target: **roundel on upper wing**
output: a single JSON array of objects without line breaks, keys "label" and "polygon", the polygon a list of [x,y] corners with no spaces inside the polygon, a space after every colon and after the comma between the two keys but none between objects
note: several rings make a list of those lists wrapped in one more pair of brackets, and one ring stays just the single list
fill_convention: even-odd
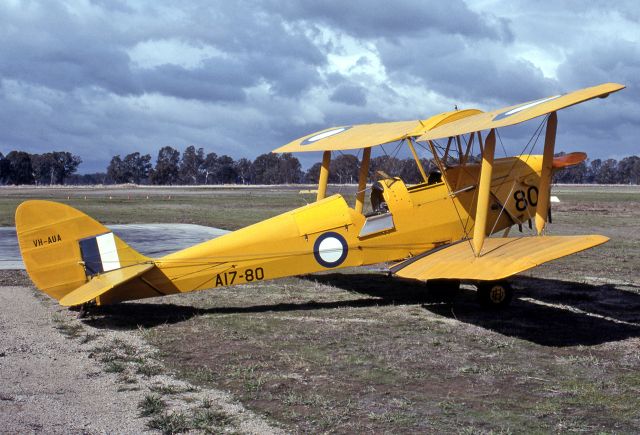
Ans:
[{"label": "roundel on upper wing", "polygon": [[314,243],[314,256],[317,262],[324,267],[329,268],[336,267],[343,263],[347,256],[348,252],[348,247],[346,241],[343,236],[335,232],[327,232],[319,236]]},{"label": "roundel on upper wing", "polygon": [[308,138],[301,142],[301,145],[307,145],[312,144],[320,140],[342,133],[347,130],[353,127],[350,126],[336,128],[319,133],[312,136]]},{"label": "roundel on upper wing", "polygon": [[497,114],[493,119],[493,121],[497,121],[508,117],[524,110],[534,107],[538,105],[559,98],[564,94],[560,95],[557,95],[550,97],[538,100],[528,103],[524,104],[505,112]]}]

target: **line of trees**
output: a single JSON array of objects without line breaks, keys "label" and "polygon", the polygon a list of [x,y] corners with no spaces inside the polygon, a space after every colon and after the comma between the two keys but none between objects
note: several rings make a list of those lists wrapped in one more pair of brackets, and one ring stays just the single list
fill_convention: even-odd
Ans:
[{"label": "line of trees", "polygon": [[[154,165],[151,155],[134,152],[124,156],[117,155],[112,158],[105,172],[85,174],[77,174],[77,169],[82,161],[80,157],[64,151],[57,151],[41,154],[31,154],[21,151],[11,151],[5,156],[0,152],[0,184],[120,184],[124,183],[168,185],[235,184],[278,184],[317,183],[321,164],[317,163],[304,172],[298,159],[289,153],[279,154],[268,153],[260,155],[253,161],[243,158],[236,160],[227,155],[218,156],[215,152],[205,153],[204,148],[187,147],[182,154],[170,145],[159,149]],[[640,184],[640,156],[629,156],[618,161],[614,159],[586,161],[556,173],[553,181],[559,183]],[[386,155],[370,159],[369,179],[375,179],[375,174],[380,171],[393,176],[399,176],[408,183],[418,183],[422,179],[413,159],[400,159]],[[330,170],[330,183],[357,183],[359,172],[359,162],[356,156],[348,154],[333,155]],[[427,173],[436,167],[431,161],[423,158],[422,163]]]},{"label": "line of trees", "polygon": [[236,161],[228,155],[218,156],[214,151],[205,155],[204,148],[187,147],[181,156],[179,151],[167,145],[159,150],[154,167],[149,154],[143,155],[137,152],[122,157],[118,154],[112,158],[105,174],[105,183],[127,183],[166,185],[237,184],[293,184],[303,182],[304,176],[299,160],[288,153],[278,155],[270,153],[258,156],[253,162],[243,157]]},{"label": "line of trees", "polygon": [[598,159],[581,163],[575,166],[557,172],[554,177],[554,182],[559,183],[581,184],[585,183],[594,184],[640,184],[640,157],[636,156],[629,156],[618,161],[614,159],[608,159],[604,160]]},{"label": "line of trees", "polygon": [[[106,172],[105,179],[107,183],[126,183],[166,185],[237,184],[281,184],[314,183],[318,181],[321,163],[314,164],[308,171],[304,172],[298,159],[289,153],[278,154],[268,153],[260,155],[253,161],[243,158],[236,161],[228,155],[219,156],[214,152],[206,154],[202,148],[188,147],[181,156],[177,149],[168,146],[160,149],[154,167],[151,163],[151,156],[134,153],[122,157],[118,154],[112,158]],[[377,171],[400,176],[409,183],[418,183],[421,178],[415,162],[410,159],[399,159],[387,156],[382,156],[371,159],[369,174],[372,179]],[[329,181],[333,183],[356,183],[359,175],[359,160],[355,155],[341,154],[334,157],[331,162]],[[423,165],[428,166],[429,162],[425,159]]]},{"label": "line of trees", "polygon": [[65,151],[55,151],[42,154],[30,154],[23,151],[11,151],[5,156],[0,152],[0,184],[12,184],[16,185],[25,184],[64,184],[71,175],[75,173],[82,160],[79,156],[75,155]]}]

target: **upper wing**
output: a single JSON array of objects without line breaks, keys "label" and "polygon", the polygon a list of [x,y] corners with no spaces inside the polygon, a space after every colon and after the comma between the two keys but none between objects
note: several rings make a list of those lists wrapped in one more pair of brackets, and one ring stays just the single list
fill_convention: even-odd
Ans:
[{"label": "upper wing", "polygon": [[368,124],[334,127],[319,131],[295,140],[272,151],[277,153],[292,152],[331,151],[357,149],[380,145],[419,135],[427,129],[482,112],[473,109],[441,113],[426,120],[419,120]]},{"label": "upper wing", "polygon": [[597,97],[603,98],[614,92],[623,89],[623,84],[607,83],[561,95],[554,96],[484,113],[475,109],[462,110],[436,115],[426,120],[419,120],[353,125],[333,127],[301,137],[273,151],[278,153],[289,152],[332,151],[357,149],[375,146],[419,136],[416,140],[426,140],[447,137],[515,124]]},{"label": "upper wing", "polygon": [[504,108],[495,111],[481,113],[471,116],[430,129],[425,129],[423,133],[417,140],[422,141],[442,138],[465,134],[478,131],[503,127],[515,124],[580,103],[597,97],[604,98],[611,93],[624,89],[624,85],[613,83],[606,83],[596,86],[582,89],[565,94],[553,96]]},{"label": "upper wing", "polygon": [[337,150],[345,150],[363,148],[400,140],[421,127],[420,120],[382,123],[334,127],[302,137],[274,150],[273,152],[295,152]]},{"label": "upper wing", "polygon": [[539,236],[508,238],[487,238],[484,243],[483,254],[477,258],[466,241],[438,248],[400,263],[391,268],[391,272],[401,277],[425,280],[433,279],[496,280],[505,278],[555,259],[560,258],[602,244],[609,240],[607,237],[598,235],[586,235],[582,236]]}]

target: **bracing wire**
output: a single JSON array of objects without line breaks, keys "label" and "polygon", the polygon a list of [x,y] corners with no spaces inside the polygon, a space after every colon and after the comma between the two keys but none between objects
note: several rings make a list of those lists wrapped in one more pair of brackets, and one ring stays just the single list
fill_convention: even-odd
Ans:
[{"label": "bracing wire", "polygon": [[[524,163],[528,162],[529,158],[537,143],[543,130],[543,126],[547,123],[549,115],[546,115],[536,129],[527,143],[524,147],[519,155],[519,158],[528,153]],[[490,232],[491,235],[494,231],[504,211],[505,211],[508,200],[510,199],[516,184],[516,180],[514,179],[511,184],[510,190],[507,196],[507,201],[503,204]],[[513,170],[517,161],[515,159],[509,171],[510,172]],[[527,211],[529,219],[533,217],[529,214],[529,210],[527,206]],[[501,145],[502,141],[498,133],[498,135]],[[498,187],[502,186],[501,183]],[[527,152],[530,147],[530,150]]]}]

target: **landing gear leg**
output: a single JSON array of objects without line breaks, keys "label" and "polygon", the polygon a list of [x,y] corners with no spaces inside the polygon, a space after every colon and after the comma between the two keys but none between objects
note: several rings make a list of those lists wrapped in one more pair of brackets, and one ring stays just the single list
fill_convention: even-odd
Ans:
[{"label": "landing gear leg", "polygon": [[74,311],[78,311],[77,317],[78,319],[82,319],[86,317],[89,312],[90,312],[91,308],[96,306],[94,302],[89,302],[69,308]]},{"label": "landing gear leg", "polygon": [[460,290],[460,280],[435,279],[437,280],[428,280],[426,284],[429,296],[440,302],[452,302],[458,294]]},{"label": "landing gear leg", "polygon": [[78,319],[82,319],[85,318],[88,310],[88,307],[86,303],[80,306],[77,317]]},{"label": "landing gear leg", "polygon": [[506,281],[481,281],[476,284],[478,293],[479,302],[483,307],[493,309],[501,309],[507,307],[510,303],[513,297],[513,290],[510,284]]}]

